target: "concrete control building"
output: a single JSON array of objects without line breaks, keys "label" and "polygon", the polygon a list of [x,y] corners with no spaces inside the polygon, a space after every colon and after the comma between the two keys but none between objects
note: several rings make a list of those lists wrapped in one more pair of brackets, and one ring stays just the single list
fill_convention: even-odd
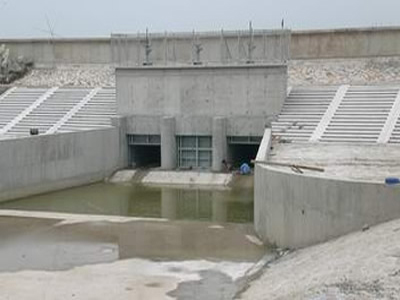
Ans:
[{"label": "concrete control building", "polygon": [[116,69],[117,95],[117,114],[123,116],[129,147],[129,163],[138,166],[146,164],[160,164],[162,169],[188,168],[221,171],[223,159],[233,163],[248,162],[255,157],[265,128],[280,111],[286,98],[287,82],[287,66],[283,63],[278,64],[264,64],[197,66],[177,66],[121,67]]}]

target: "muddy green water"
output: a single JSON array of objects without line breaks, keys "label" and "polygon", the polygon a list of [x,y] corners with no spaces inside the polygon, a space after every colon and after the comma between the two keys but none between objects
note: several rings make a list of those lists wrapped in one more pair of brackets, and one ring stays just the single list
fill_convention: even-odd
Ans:
[{"label": "muddy green water", "polygon": [[21,199],[0,204],[0,209],[9,209],[89,214],[112,215],[139,217],[164,218],[172,220],[194,220],[229,223],[250,223],[253,219],[253,191],[252,180],[245,179],[246,183],[240,182],[226,190],[159,187],[149,187],[137,184],[126,185],[105,183],[100,183]]}]

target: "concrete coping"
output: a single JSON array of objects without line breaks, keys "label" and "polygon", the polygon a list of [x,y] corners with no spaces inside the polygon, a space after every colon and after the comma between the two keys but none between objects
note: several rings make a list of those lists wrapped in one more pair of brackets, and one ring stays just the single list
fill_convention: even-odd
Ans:
[{"label": "concrete coping", "polygon": [[165,71],[172,70],[206,70],[231,69],[229,70],[236,69],[240,70],[245,69],[255,69],[276,68],[287,67],[287,63],[282,61],[278,61],[280,62],[276,62],[260,63],[259,62],[252,64],[228,64],[230,65],[224,64],[215,64],[217,63],[207,64],[205,63],[201,65],[184,64],[174,65],[163,65],[141,66],[117,66],[116,69],[118,71],[134,71],[153,70],[157,70],[157,71],[161,70]]},{"label": "concrete coping", "polygon": [[[263,164],[259,164],[260,168],[266,170],[284,174],[288,174],[293,176],[302,177],[307,177],[315,179],[334,181],[346,183],[367,184],[379,186],[386,186],[389,188],[393,188],[400,187],[400,185],[396,186],[387,186],[384,182],[371,180],[367,180],[351,179],[326,175],[326,173],[318,173],[313,171],[309,171],[302,169],[303,174],[295,173],[289,170],[289,167]],[[316,174],[325,174],[325,175],[318,175]]]},{"label": "concrete coping", "polygon": [[398,31],[400,30],[400,26],[379,26],[375,27],[354,27],[344,28],[322,29],[316,29],[302,30],[298,30],[292,31],[292,34],[298,35],[307,34],[313,35],[314,34],[338,33],[362,33],[369,32],[390,31]]}]

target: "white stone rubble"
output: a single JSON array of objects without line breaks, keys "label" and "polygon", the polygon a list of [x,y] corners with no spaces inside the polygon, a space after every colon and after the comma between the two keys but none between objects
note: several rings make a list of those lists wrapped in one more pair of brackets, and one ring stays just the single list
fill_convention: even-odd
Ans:
[{"label": "white stone rubble", "polygon": [[[400,83],[400,57],[377,57],[374,58],[334,59],[312,60],[293,60],[289,62],[289,86],[325,85],[358,84],[362,85],[369,84],[396,84]],[[115,74],[113,66],[109,65],[57,65],[56,67],[45,69],[35,69],[22,79],[14,83],[19,86],[42,87],[62,86],[81,87],[94,87],[98,86],[107,87],[115,87]]]},{"label": "white stone rubble", "polygon": [[325,85],[334,85],[349,84],[353,85],[384,84],[398,84],[400,81],[400,57],[378,57],[374,58],[335,59],[313,60],[294,60],[289,62],[289,86]]}]

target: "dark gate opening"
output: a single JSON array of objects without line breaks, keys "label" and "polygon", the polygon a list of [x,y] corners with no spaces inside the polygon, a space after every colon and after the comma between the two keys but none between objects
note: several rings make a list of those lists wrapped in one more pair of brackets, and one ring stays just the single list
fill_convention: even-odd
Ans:
[{"label": "dark gate opening", "polygon": [[248,163],[246,164],[251,165],[251,161],[255,159],[261,142],[262,137],[245,137],[239,136],[237,137],[233,136],[228,138],[228,153],[229,157],[228,161],[232,166],[234,168],[238,168],[244,163]]},{"label": "dark gate opening", "polygon": [[144,167],[149,168],[153,168],[160,167],[161,165],[161,147],[159,146],[131,146],[130,148],[131,156],[130,154],[131,160],[131,166],[137,168],[142,168]]},{"label": "dark gate opening", "polygon": [[161,156],[160,135],[128,135],[129,157],[129,163],[131,167],[136,168],[156,168],[161,166]]}]

